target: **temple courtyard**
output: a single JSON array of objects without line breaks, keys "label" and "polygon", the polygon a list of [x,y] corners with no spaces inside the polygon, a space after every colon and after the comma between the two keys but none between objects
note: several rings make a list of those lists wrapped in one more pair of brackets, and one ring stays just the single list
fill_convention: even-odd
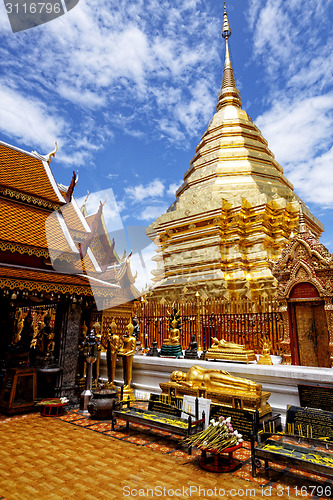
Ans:
[{"label": "temple courtyard", "polygon": [[58,417],[44,417],[38,413],[10,416],[0,415],[0,433],[1,451],[0,472],[0,498],[8,500],[61,500],[75,498],[79,500],[92,499],[150,498],[249,498],[331,498],[333,486],[330,480],[274,464],[268,479],[261,468],[257,476],[254,480],[251,475],[250,446],[247,442],[234,454],[238,464],[233,473],[214,473],[203,470],[198,463],[200,452],[194,449],[192,455],[188,455],[181,443],[181,438],[163,432],[132,424],[127,434],[124,421],[118,421],[114,432],[109,421],[95,420],[78,410],[73,409]]}]

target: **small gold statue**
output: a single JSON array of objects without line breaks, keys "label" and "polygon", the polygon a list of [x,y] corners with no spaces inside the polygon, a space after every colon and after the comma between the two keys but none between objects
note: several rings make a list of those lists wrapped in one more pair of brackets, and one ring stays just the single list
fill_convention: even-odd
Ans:
[{"label": "small gold statue", "polygon": [[262,340],[262,355],[260,355],[259,360],[258,358],[257,364],[269,365],[273,365],[273,363],[270,354],[271,348],[272,346],[270,341],[266,338]]},{"label": "small gold statue", "polygon": [[134,327],[130,319],[130,321],[126,328],[126,333],[123,338],[123,342],[121,347],[117,355],[122,356],[123,364],[123,372],[124,380],[123,395],[124,399],[134,399],[133,391],[130,386],[132,378],[132,373],[133,357],[135,352],[136,344],[136,339],[133,333]]},{"label": "small gold statue", "polygon": [[105,387],[111,389],[115,389],[116,387],[114,383],[116,367],[117,357],[119,347],[120,349],[121,341],[119,336],[117,333],[117,325],[113,319],[110,327],[110,331],[108,336],[107,349],[107,359],[108,381]]},{"label": "small gold statue", "polygon": [[173,312],[171,313],[168,312],[170,316],[169,323],[169,334],[167,338],[163,341],[159,355],[163,357],[173,357],[178,358],[183,356],[182,346],[180,342],[181,330],[181,318],[176,308],[173,308]]},{"label": "small gold statue", "polygon": [[55,335],[53,331],[52,330],[49,334],[48,338],[48,342],[46,350],[46,360],[47,364],[52,364],[54,361],[54,354],[55,344],[54,337]]},{"label": "small gold statue", "polygon": [[238,344],[231,342],[229,342],[224,339],[219,340],[215,337],[212,337],[212,339],[213,343],[212,343],[210,348],[213,349],[228,349],[239,350],[243,350],[245,349],[245,345]]},{"label": "small gold statue", "polygon": [[205,354],[205,359],[219,359],[228,361],[243,362],[256,361],[256,357],[253,350],[246,349],[246,345],[239,344],[223,339],[220,340],[215,337],[212,337],[212,344]]},{"label": "small gold statue", "polygon": [[37,343],[36,347],[38,352],[45,355],[47,352],[47,348],[49,340],[49,336],[52,331],[50,323],[51,323],[51,317],[48,313],[44,315],[43,322],[40,323],[40,327],[37,336]]},{"label": "small gold statue", "polygon": [[171,375],[171,381],[175,382],[178,384],[189,387],[198,387],[208,389],[206,390],[221,391],[229,390],[244,391],[254,393],[258,392],[259,385],[252,381],[252,380],[236,377],[225,371],[213,369],[205,369],[197,365],[193,365],[186,374],[180,371],[174,371]]},{"label": "small gold statue", "polygon": [[172,324],[172,329],[170,330],[169,337],[163,341],[163,344],[166,345],[179,345],[180,343],[180,331],[177,327],[178,323],[178,321],[175,317],[172,321],[171,326]]}]

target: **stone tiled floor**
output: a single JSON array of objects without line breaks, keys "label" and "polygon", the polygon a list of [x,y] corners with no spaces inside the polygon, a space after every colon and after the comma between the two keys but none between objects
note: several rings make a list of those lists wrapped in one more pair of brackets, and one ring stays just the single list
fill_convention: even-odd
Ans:
[{"label": "stone tiled floor", "polygon": [[38,414],[31,414],[0,419],[0,497],[9,500],[78,499],[114,499],[144,497],[149,498],[286,498],[331,498],[332,484],[323,478],[274,465],[268,480],[261,471],[256,479],[251,477],[250,454],[248,443],[234,454],[239,463],[234,473],[211,473],[200,468],[198,461],[199,452],[194,450],[192,456],[188,455],[179,437],[160,431],[154,431],[142,426],[130,425],[130,432],[126,433],[125,422],[118,421],[115,431],[111,430],[110,422],[94,420],[75,410],[58,418],[43,417]]}]

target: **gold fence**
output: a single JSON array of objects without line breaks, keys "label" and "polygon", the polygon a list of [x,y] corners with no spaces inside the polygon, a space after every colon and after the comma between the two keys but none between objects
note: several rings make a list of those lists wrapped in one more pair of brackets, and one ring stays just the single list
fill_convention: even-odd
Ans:
[{"label": "gold fence", "polygon": [[[193,333],[197,342],[201,337],[203,346],[206,350],[211,344],[211,338],[215,337],[240,344],[244,344],[248,349],[252,349],[257,353],[261,352],[261,343],[264,338],[268,338],[272,344],[271,354],[279,354],[278,342],[283,336],[283,327],[282,320],[278,312],[277,303],[274,299],[265,298],[254,301],[248,299],[238,300],[240,299],[227,300],[211,299],[203,300],[199,298],[193,302],[177,302],[171,303],[150,301],[133,304],[132,317],[136,314],[139,322],[140,330],[139,340],[143,346],[150,347],[155,338],[160,349],[163,340],[168,337],[170,313],[176,308],[181,318],[181,344],[183,349],[188,348]],[[125,314],[118,314],[109,310],[103,312],[102,329],[106,330],[114,317],[120,334],[125,332],[125,328],[130,318],[130,310],[128,309]]]}]

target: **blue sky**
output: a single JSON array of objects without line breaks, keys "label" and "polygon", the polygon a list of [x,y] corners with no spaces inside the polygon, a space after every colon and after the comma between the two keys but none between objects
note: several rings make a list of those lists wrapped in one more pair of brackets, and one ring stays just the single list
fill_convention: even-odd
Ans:
[{"label": "blue sky", "polygon": [[[84,197],[87,191],[99,193],[89,203],[104,197],[104,190],[113,190],[121,219],[126,224],[147,226],[174,201],[174,193],[190,163],[200,138],[215,110],[217,94],[221,84],[224,56],[224,42],[221,37],[223,2],[210,0],[134,0],[80,0],[79,4],[64,16],[36,28],[13,34],[2,2],[0,6],[1,52],[0,108],[0,139],[22,148],[45,154],[52,150],[57,139],[59,148],[51,167],[58,183],[69,184],[73,170],[79,170],[80,177],[75,192],[77,198]],[[333,88],[333,40],[332,33],[333,9],[331,0],[228,0],[227,7],[232,33],[230,44],[233,67],[244,108],[260,129],[288,178],[293,182],[297,193],[324,224],[326,229],[321,241],[333,252]],[[112,197],[108,196],[109,216],[112,219]]]}]

